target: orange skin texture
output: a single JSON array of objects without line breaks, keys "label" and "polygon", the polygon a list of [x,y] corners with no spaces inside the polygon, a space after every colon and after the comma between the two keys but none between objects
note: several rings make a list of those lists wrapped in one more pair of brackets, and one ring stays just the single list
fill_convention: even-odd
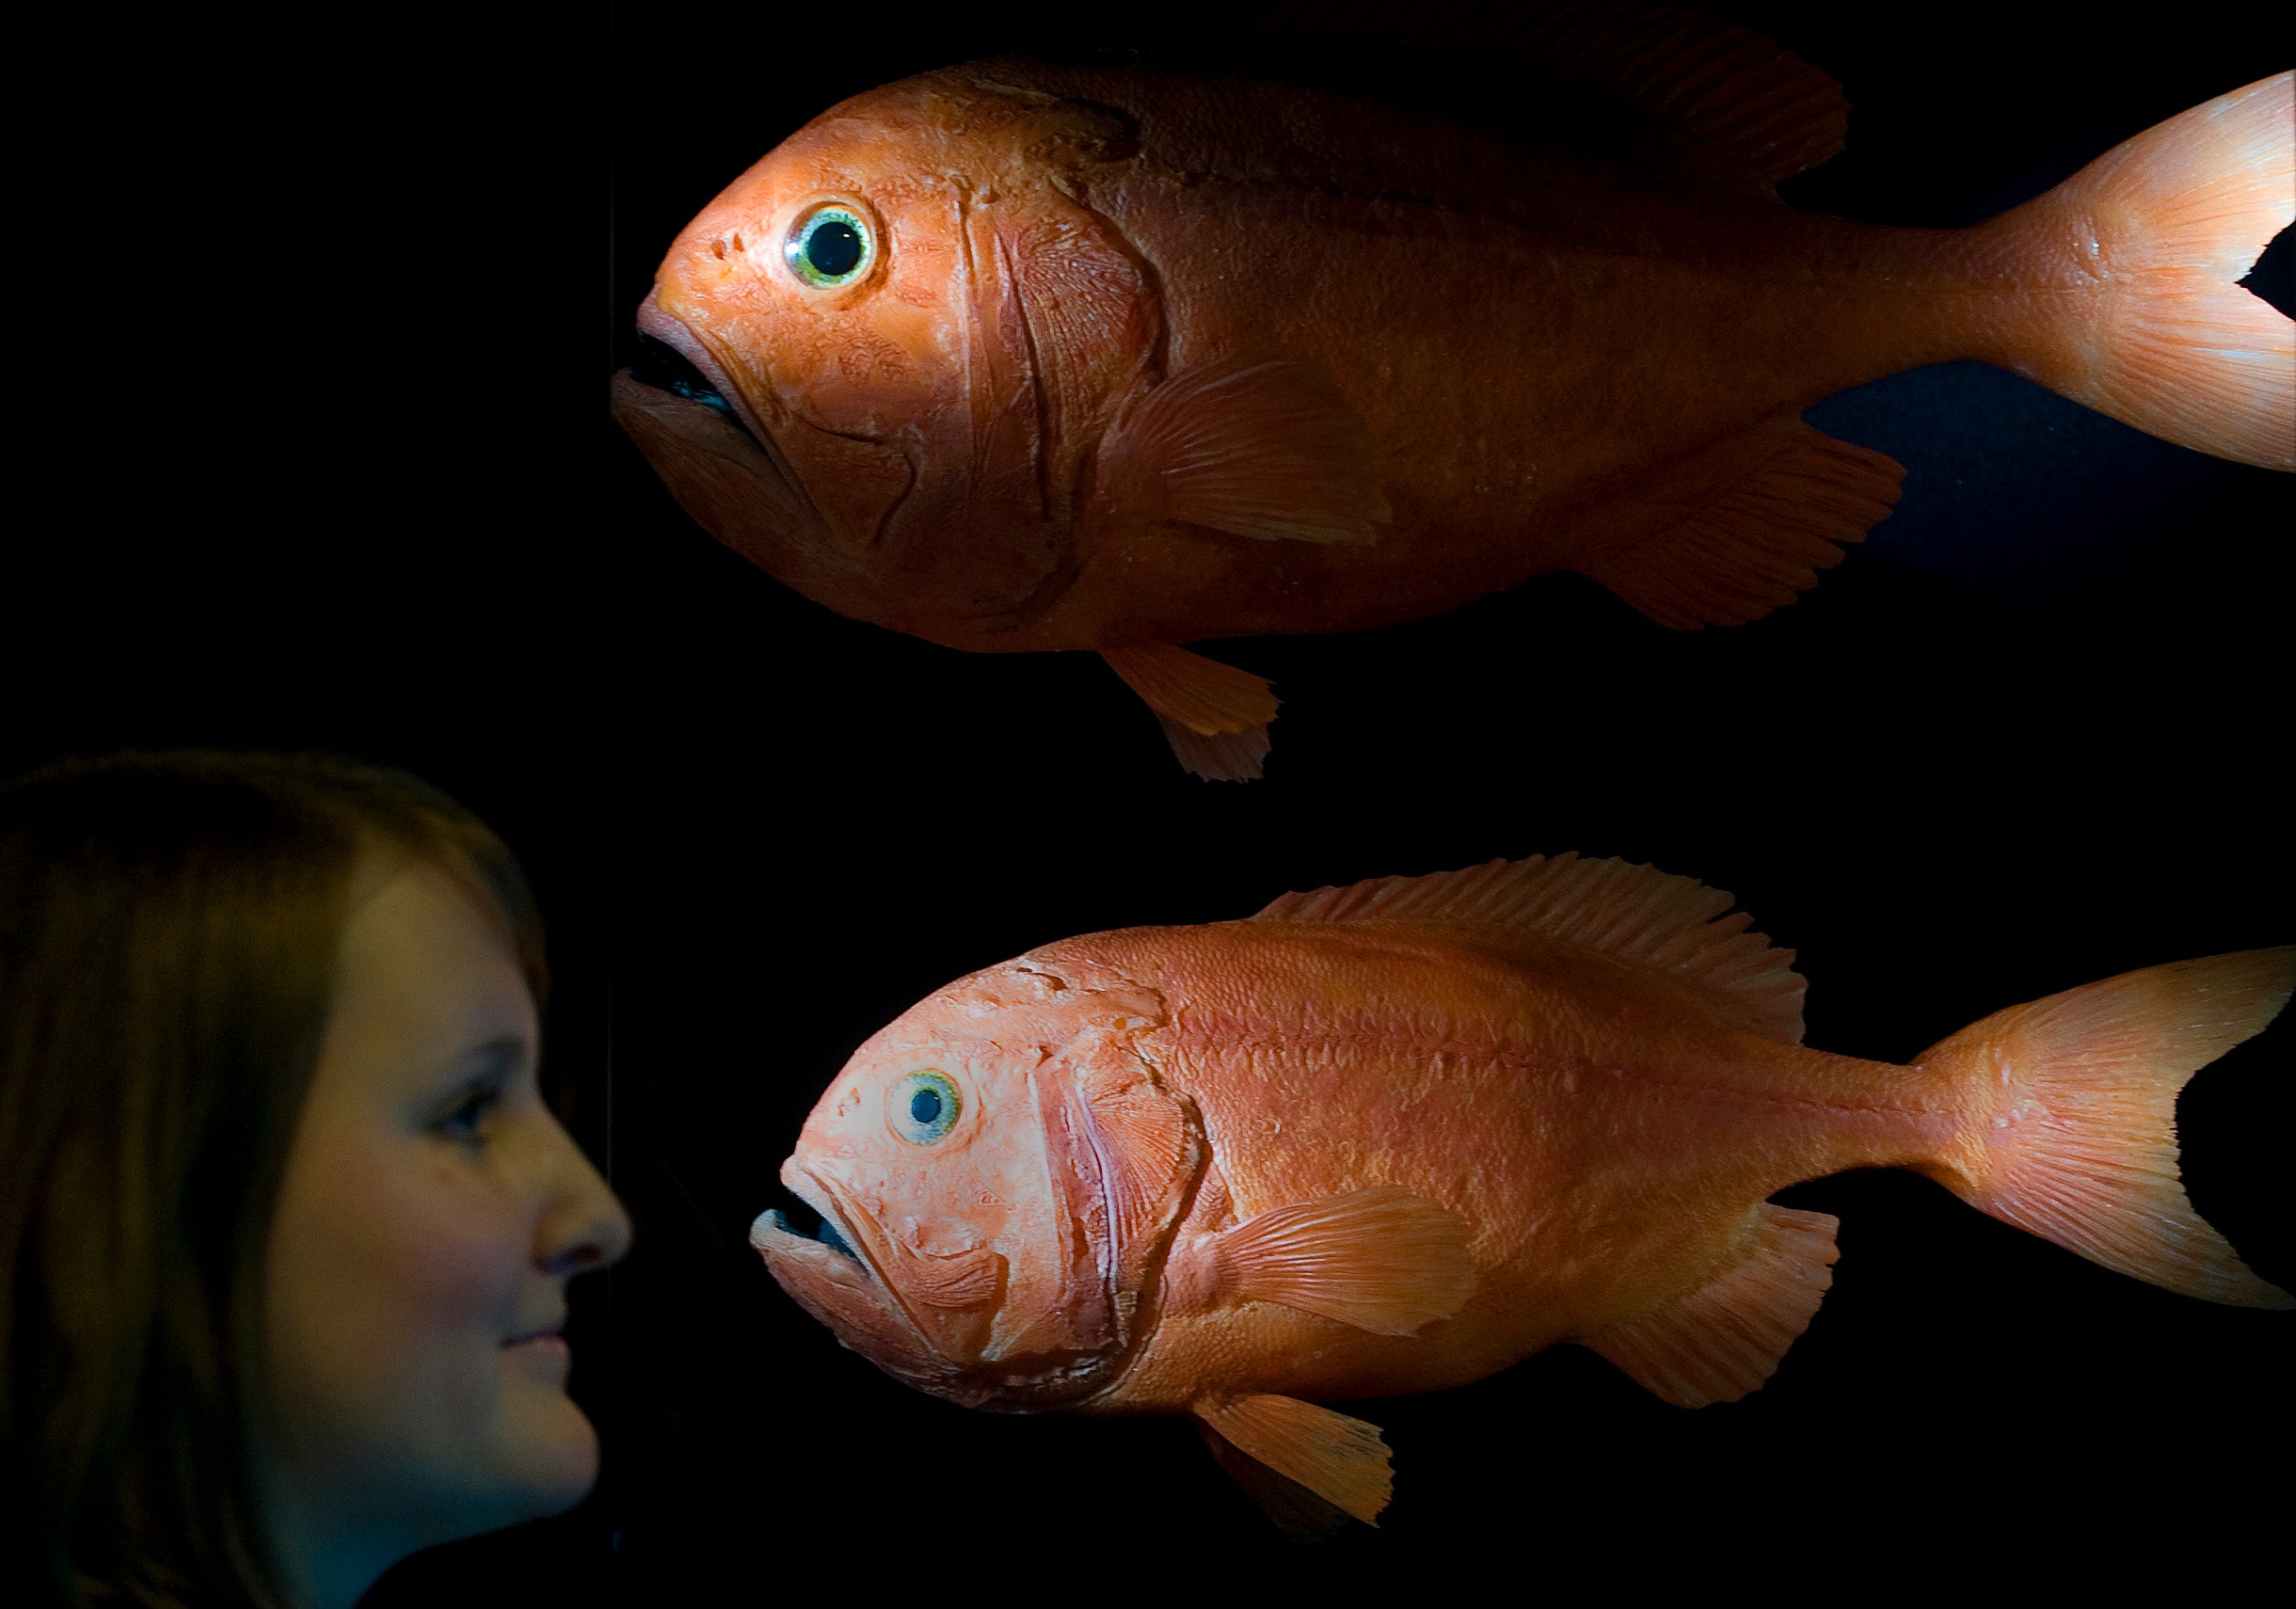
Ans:
[{"label": "orange skin texture", "polygon": [[[863,1199],[921,1249],[944,1255],[989,1243],[1035,1281],[1126,1263],[1140,1282],[1109,1293],[1119,1333],[1057,1382],[1016,1385],[1011,1366],[924,1357],[899,1317],[902,1268],[871,1256],[874,1282],[820,1245],[788,1235],[758,1242],[775,1277],[854,1347],[914,1384],[978,1406],[1177,1413],[1202,1398],[1268,1393],[1314,1400],[1442,1390],[1485,1377],[1543,1347],[1643,1315],[1706,1282],[1729,1255],[1758,1203],[1787,1185],[1857,1167],[1911,1166],[1944,1174],[1985,1125],[1987,1092],[1925,1071],[1830,1055],[1739,1028],[1662,974],[1512,929],[1390,918],[1331,923],[1250,921],[1116,932],[1064,941],[953,984],[912,1010],[857,1053],[807,1123],[784,1179],[829,1181],[837,1203]],[[1227,1289],[1206,1237],[1269,1209],[1379,1186],[1399,1186],[1465,1219],[1477,1282],[1465,1309],[1410,1336],[1388,1336]],[[1126,1259],[1083,1259],[1049,1238],[1074,1183],[1044,1171],[1044,1139],[1012,1090],[1119,1052],[1140,1059],[1202,1137],[1153,1249]],[[882,1121],[884,1088],[920,1064],[944,1069],[964,1087],[972,1126],[949,1151],[899,1142]],[[1021,1176],[1044,1180],[1044,1198],[1017,1197]],[[1080,1312],[1098,1295],[1070,1288],[1066,1305]],[[1027,1294],[1032,1314],[1050,1299],[1041,1283]],[[834,1280],[849,1298],[835,1305],[820,1294]]]},{"label": "orange skin texture", "polygon": [[[753,560],[831,608],[969,650],[1019,651],[1363,629],[1452,608],[1545,570],[1591,564],[1660,533],[1744,472],[1761,430],[1837,391],[1917,365],[1969,356],[2019,363],[2033,357],[2032,298],[2087,279],[2036,267],[2027,233],[1879,228],[1794,212],[1743,180],[1494,145],[1442,121],[1303,89],[994,61],[877,88],[827,112],[737,180],[673,243],[639,322],[710,374],[780,465],[709,409],[623,382],[623,421],[695,518]],[[1321,368],[1367,426],[1379,486],[1394,516],[1370,546],[1260,540],[1151,518],[1109,493],[1103,458],[1129,408],[1171,376],[1241,355],[1302,359]],[[793,221],[824,197],[864,207],[879,229],[877,263],[859,283],[828,293],[801,284],[779,258]],[[802,484],[819,518],[794,517],[774,475]]]}]

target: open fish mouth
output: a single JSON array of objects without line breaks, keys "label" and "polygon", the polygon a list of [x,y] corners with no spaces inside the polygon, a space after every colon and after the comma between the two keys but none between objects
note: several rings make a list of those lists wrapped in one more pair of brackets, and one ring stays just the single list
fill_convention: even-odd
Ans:
[{"label": "open fish mouth", "polygon": [[791,1252],[801,1246],[821,1246],[844,1259],[853,1270],[865,1276],[874,1273],[866,1258],[857,1251],[848,1231],[837,1221],[835,1203],[818,1186],[809,1191],[800,1180],[785,1176],[784,1183],[794,1203],[788,1211],[769,1207],[753,1222],[749,1241],[760,1253]]},{"label": "open fish mouth", "polygon": [[755,440],[757,436],[715,382],[681,352],[652,335],[641,330],[636,358],[622,372],[639,385],[713,408]]},{"label": "open fish mouth", "polygon": [[640,347],[634,362],[613,375],[612,401],[615,416],[680,502],[705,529],[778,574],[773,555],[787,543],[807,551],[826,540],[822,517],[776,442],[696,336],[658,307],[650,295],[639,311]]},{"label": "open fish mouth", "polygon": [[622,373],[639,384],[711,407],[741,429],[761,452],[780,462],[771,438],[704,343],[682,321],[661,308],[658,287],[639,305],[634,321],[641,341],[635,361]]},{"label": "open fish mouth", "polygon": [[887,1372],[923,1390],[968,1401],[958,1366],[936,1349],[865,1249],[872,1242],[858,1207],[846,1208],[825,1182],[807,1173],[793,1159],[782,1169],[782,1183],[802,1206],[794,1214],[778,1208],[762,1212],[751,1228],[750,1240],[777,1283],[847,1346],[863,1354]]}]

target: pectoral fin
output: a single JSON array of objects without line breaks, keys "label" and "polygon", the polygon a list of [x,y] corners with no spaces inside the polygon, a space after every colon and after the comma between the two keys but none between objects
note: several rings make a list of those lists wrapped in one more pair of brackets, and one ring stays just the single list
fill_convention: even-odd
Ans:
[{"label": "pectoral fin", "polygon": [[1391,515],[1371,470],[1371,446],[1364,422],[1321,369],[1298,359],[1232,359],[1178,374],[1148,392],[1109,434],[1100,465],[1105,498],[1118,515],[1202,525],[1245,538],[1370,545]]},{"label": "pectoral fin", "polygon": [[1475,1277],[1468,1248],[1470,1228],[1459,1215],[1397,1187],[1383,1186],[1266,1211],[1218,1235],[1210,1248],[1223,1290],[1243,1299],[1278,1302],[1380,1334],[1409,1336],[1460,1311],[1474,1291]]},{"label": "pectoral fin", "polygon": [[1585,1343],[1664,1400],[1692,1408],[1740,1398],[1762,1386],[1776,1370],[1785,1351],[1807,1328],[1831,1282],[1830,1266],[1839,1255],[1833,1235],[1839,1220],[1831,1216],[1762,1203],[1747,1233],[1705,1283],[1644,1316],[1585,1336]]},{"label": "pectoral fin", "polygon": [[1103,658],[1156,714],[1176,755],[1186,770],[1212,780],[1246,780],[1259,777],[1269,744],[1268,728],[1280,705],[1267,680],[1170,644],[1143,643],[1100,649]]},{"label": "pectoral fin", "polygon": [[[1377,1426],[1309,1403],[1278,1394],[1200,1399],[1190,1410],[1233,1448],[1354,1518],[1375,1525],[1393,1490],[1390,1454]],[[1246,1489],[1260,1496],[1251,1481]]]}]

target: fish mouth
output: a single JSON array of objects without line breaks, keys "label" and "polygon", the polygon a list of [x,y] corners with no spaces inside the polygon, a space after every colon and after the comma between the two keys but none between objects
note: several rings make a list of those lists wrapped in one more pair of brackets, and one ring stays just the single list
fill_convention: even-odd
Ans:
[{"label": "fish mouth", "polygon": [[[650,293],[636,315],[641,343],[635,361],[612,377],[612,408],[616,419],[694,517],[712,534],[778,574],[784,550],[816,550],[827,542],[827,523],[770,431],[697,336],[658,305],[658,291]],[[727,470],[742,489],[728,500]]]},{"label": "fish mouth", "polygon": [[865,1277],[874,1277],[874,1270],[854,1245],[851,1232],[839,1224],[835,1203],[824,1188],[794,1169],[785,1171],[783,1185],[795,1203],[792,1209],[768,1208],[754,1221],[750,1234],[751,1246],[769,1257],[776,1253],[796,1252],[802,1245],[826,1248]]},{"label": "fish mouth", "polygon": [[658,285],[640,304],[633,320],[641,340],[638,359],[623,373],[630,375],[638,384],[703,404],[739,426],[761,451],[780,462],[771,436],[706,344],[684,323],[662,308]]},{"label": "fish mouth", "polygon": [[960,1367],[937,1349],[918,1325],[869,1253],[870,1237],[856,1208],[849,1211],[827,1182],[809,1173],[792,1158],[782,1170],[781,1182],[803,1206],[795,1219],[780,1208],[768,1209],[754,1221],[749,1239],[778,1284],[850,1348],[859,1352],[891,1375],[927,1392],[968,1402],[978,1394],[964,1383]]},{"label": "fish mouth", "polygon": [[632,363],[623,371],[636,385],[710,406],[757,440],[757,434],[731,403],[721,386],[676,347],[641,327],[638,351]]}]

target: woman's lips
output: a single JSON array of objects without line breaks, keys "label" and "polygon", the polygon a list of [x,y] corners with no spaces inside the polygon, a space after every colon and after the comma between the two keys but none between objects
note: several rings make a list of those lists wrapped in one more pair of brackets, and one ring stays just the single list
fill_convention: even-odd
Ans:
[{"label": "woman's lips", "polygon": [[570,1346],[557,1327],[553,1327],[505,1341],[502,1350],[518,1359],[523,1366],[563,1382],[570,1369],[571,1360]]}]

